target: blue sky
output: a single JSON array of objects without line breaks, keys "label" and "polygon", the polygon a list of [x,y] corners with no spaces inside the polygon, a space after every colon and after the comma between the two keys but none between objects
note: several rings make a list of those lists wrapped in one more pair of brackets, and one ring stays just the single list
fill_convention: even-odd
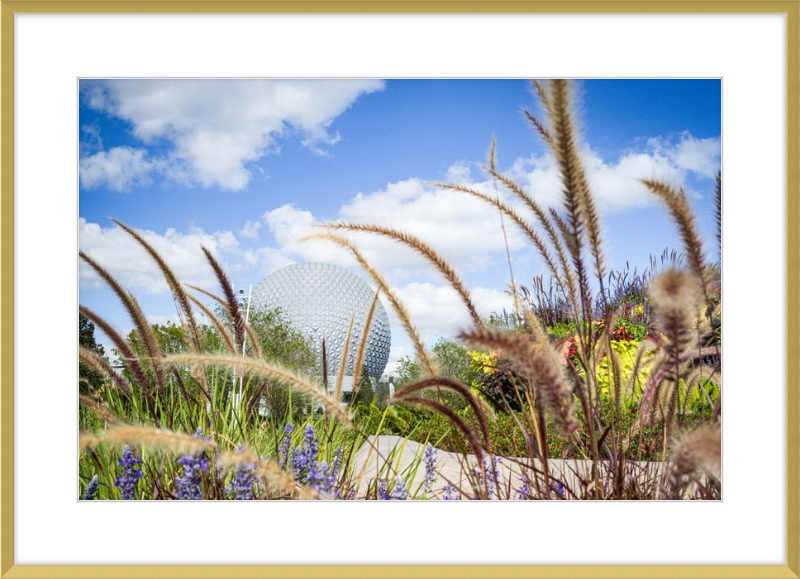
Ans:
[{"label": "blue sky", "polygon": [[[145,254],[108,220],[112,216],[142,231],[185,281],[217,289],[199,250],[204,243],[222,260],[237,287],[257,282],[265,275],[289,263],[320,260],[355,268],[347,255],[326,242],[299,243],[296,239],[314,231],[314,223],[336,220],[380,223],[413,232],[441,251],[462,274],[483,314],[508,307],[508,273],[498,215],[477,201],[431,187],[433,181],[459,182],[493,193],[493,185],[481,171],[493,135],[498,141],[498,166],[545,205],[559,207],[560,193],[553,160],[523,116],[523,108],[539,113],[528,80],[344,80],[282,81],[93,80],[80,82],[80,247],[113,272],[137,297],[154,323],[177,318],[165,283]],[[710,257],[716,254],[712,179],[719,167],[721,147],[721,82],[717,80],[590,80],[576,82],[578,119],[588,176],[603,216],[607,259],[613,268],[623,267],[626,261],[642,269],[666,247],[680,249],[678,238],[665,213],[638,182],[637,178],[660,178],[687,189]],[[429,344],[467,324],[468,318],[452,292],[427,264],[403,247],[372,237],[352,236],[366,254],[396,286]],[[126,331],[132,326],[111,294],[87,268],[80,266],[80,300]],[[524,285],[544,269],[519,232],[508,228],[517,280]],[[412,351],[392,316],[393,326],[392,362]]]}]

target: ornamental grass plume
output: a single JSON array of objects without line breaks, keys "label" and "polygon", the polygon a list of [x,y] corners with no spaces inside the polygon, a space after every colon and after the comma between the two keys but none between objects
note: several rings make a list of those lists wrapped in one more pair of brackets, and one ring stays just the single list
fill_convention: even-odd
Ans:
[{"label": "ornamental grass plume", "polygon": [[721,466],[721,428],[715,424],[707,424],[683,435],[674,442],[673,449],[667,481],[668,497],[674,499],[679,499],[693,476],[705,471],[712,476],[718,476]]},{"label": "ornamental grass plume", "polygon": [[226,355],[217,355],[175,354],[163,358],[164,363],[173,366],[185,365],[202,368],[216,366],[226,367],[243,375],[257,376],[264,379],[277,381],[285,384],[297,391],[308,394],[323,405],[329,412],[345,424],[352,425],[352,420],[349,414],[324,390],[317,385],[309,378],[299,374],[277,363],[269,363],[260,359]]},{"label": "ornamental grass plume", "polygon": [[122,468],[122,472],[116,479],[114,486],[119,487],[122,500],[134,500],[136,487],[138,480],[142,479],[143,475],[141,471],[142,460],[134,452],[129,445],[125,445],[122,454],[118,459],[118,465]]},{"label": "ornamental grass plume", "polygon": [[662,347],[671,365],[672,374],[671,378],[677,383],[683,375],[695,337],[693,330],[695,317],[701,292],[700,284],[697,278],[686,271],[670,268],[658,275],[653,281],[650,288],[650,297],[655,307],[660,323],[661,330],[666,339]]},{"label": "ornamental grass plume", "polygon": [[371,224],[347,223],[326,223],[321,226],[325,228],[374,233],[394,240],[404,244],[425,257],[442,275],[456,291],[467,309],[475,325],[482,327],[483,323],[472,301],[468,290],[458,275],[445,259],[440,256],[433,248],[417,237],[402,231],[379,225]]},{"label": "ornamental grass plume", "polygon": [[527,372],[533,386],[542,397],[544,404],[552,410],[563,432],[568,436],[578,430],[574,410],[572,392],[573,387],[566,379],[558,358],[549,343],[535,344],[526,336],[510,332],[488,329],[475,329],[460,334],[460,338],[469,343],[492,349],[502,350],[503,356],[518,368]]},{"label": "ornamental grass plume", "polygon": [[[650,288],[650,295],[660,322],[661,330],[666,339],[662,347],[665,355],[665,365],[662,370],[673,385],[666,404],[664,447],[672,432],[672,423],[680,403],[679,389],[681,382],[686,376],[689,360],[697,338],[694,329],[694,321],[701,294],[701,281],[689,272],[673,268],[669,268],[657,276],[653,281]],[[664,388],[660,383],[656,389]]]}]

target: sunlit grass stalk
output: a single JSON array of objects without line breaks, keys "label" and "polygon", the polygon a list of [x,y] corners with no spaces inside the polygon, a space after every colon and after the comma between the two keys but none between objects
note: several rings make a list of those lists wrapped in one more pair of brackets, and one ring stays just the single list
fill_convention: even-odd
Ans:
[{"label": "sunlit grass stalk", "polygon": [[353,327],[355,319],[355,315],[352,315],[349,324],[342,349],[335,390],[334,400],[341,401],[342,390],[350,353],[350,344],[352,336]]},{"label": "sunlit grass stalk", "polygon": [[365,320],[359,345],[354,362],[353,375],[353,396],[358,392],[361,375],[363,368],[363,363],[366,352],[366,348],[368,343],[369,333],[371,328],[374,315],[379,299],[380,292],[377,291],[370,304]]}]

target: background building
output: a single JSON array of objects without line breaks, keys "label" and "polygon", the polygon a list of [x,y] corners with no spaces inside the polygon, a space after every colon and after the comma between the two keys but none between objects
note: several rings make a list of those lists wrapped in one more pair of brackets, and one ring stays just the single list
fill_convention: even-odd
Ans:
[{"label": "background building", "polygon": [[[321,373],[322,343],[325,341],[330,388],[334,387],[341,362],[350,320],[354,319],[346,365],[344,392],[352,391],[353,369],[356,355],[364,330],[367,314],[375,292],[362,278],[344,268],[326,263],[312,262],[291,265],[276,271],[263,279],[253,290],[251,301],[252,308],[266,310],[278,308],[287,321],[304,336],[316,353],[320,363],[318,368]],[[390,354],[391,334],[387,313],[379,300],[371,322],[364,360],[363,373],[375,379],[383,374]]]}]

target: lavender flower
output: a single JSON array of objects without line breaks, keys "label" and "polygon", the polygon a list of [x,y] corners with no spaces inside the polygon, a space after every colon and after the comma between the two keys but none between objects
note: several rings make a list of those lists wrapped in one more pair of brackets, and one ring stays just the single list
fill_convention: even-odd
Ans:
[{"label": "lavender flower", "polygon": [[135,500],[135,488],[138,480],[144,478],[141,469],[142,460],[136,456],[130,446],[125,445],[123,451],[122,456],[117,459],[118,465],[122,467],[122,474],[116,478],[114,485],[119,487],[122,500]]},{"label": "lavender flower", "polygon": [[295,479],[302,483],[307,483],[312,466],[318,462],[319,445],[313,425],[309,424],[305,428],[302,448],[296,449],[293,455],[293,467]]},{"label": "lavender flower", "polygon": [[[175,476],[175,487],[178,500],[202,500],[203,496],[202,491],[202,473],[209,470],[210,463],[209,459],[205,457],[203,452],[192,455],[185,454],[176,462],[183,467],[182,476]],[[197,439],[203,439],[203,430],[199,427],[193,437]]]},{"label": "lavender flower", "polygon": [[342,447],[338,446],[335,452],[335,455],[331,472],[331,476],[335,481],[338,477],[341,466],[342,454]]},{"label": "lavender flower", "polygon": [[[492,455],[490,459],[484,455],[484,471],[488,474],[486,481],[487,499],[492,499],[494,492],[495,485],[498,484],[499,474],[497,469],[497,465],[502,463],[502,459],[501,459]],[[478,479],[479,486],[483,487],[483,473],[480,468],[476,466],[474,470],[475,474]],[[491,460],[491,464],[490,466],[489,460]]]},{"label": "lavender flower", "polygon": [[527,500],[531,498],[531,494],[530,485],[528,479],[524,479],[526,480],[518,490],[517,500]]},{"label": "lavender flower", "polygon": [[432,485],[436,478],[436,464],[437,450],[429,442],[426,447],[423,459],[426,469],[423,484],[424,493],[430,493],[432,489]]},{"label": "lavender flower", "polygon": [[390,500],[390,497],[388,493],[388,485],[386,479],[377,479],[377,489],[376,491],[378,500]]},{"label": "lavender flower", "polygon": [[[253,500],[253,488],[257,481],[256,480],[255,470],[256,466],[254,463],[246,463],[241,465],[234,471],[226,490],[233,495],[234,500]],[[243,452],[244,448],[240,443],[237,448],[237,453]]]},{"label": "lavender flower", "polygon": [[560,498],[564,498],[564,486],[562,482],[558,481],[557,487],[554,482],[553,484],[551,481],[550,486],[550,490],[553,492],[557,493],[559,499]]},{"label": "lavender flower", "polygon": [[95,474],[87,485],[85,492],[82,497],[83,500],[95,500],[96,494],[99,488],[99,480],[98,475]]},{"label": "lavender flower", "polygon": [[309,471],[308,477],[305,482],[308,487],[318,492],[321,498],[336,498],[335,485],[335,479],[332,475],[331,469],[325,460],[320,463],[311,465]]},{"label": "lavender flower", "polygon": [[286,422],[284,429],[284,437],[279,449],[279,462],[280,468],[285,469],[287,465],[290,450],[291,436],[295,429],[293,425],[289,422]]},{"label": "lavender flower", "polygon": [[452,485],[448,483],[443,488],[443,497],[442,495],[443,500],[461,500],[461,495],[457,489]]},{"label": "lavender flower", "polygon": [[405,481],[399,478],[395,480],[395,482],[391,496],[391,500],[408,500],[408,492]]}]

